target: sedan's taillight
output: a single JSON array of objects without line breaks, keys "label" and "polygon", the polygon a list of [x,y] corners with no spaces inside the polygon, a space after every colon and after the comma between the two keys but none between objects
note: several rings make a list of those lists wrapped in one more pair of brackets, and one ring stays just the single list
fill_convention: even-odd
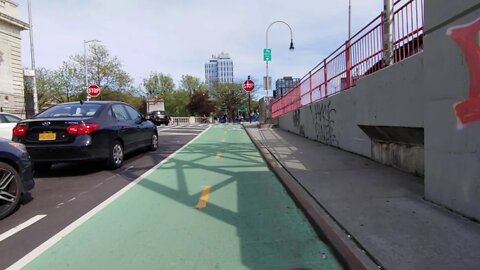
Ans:
[{"label": "sedan's taillight", "polygon": [[71,125],[67,127],[67,132],[70,134],[76,135],[77,134],[89,134],[94,131],[98,128],[98,124],[80,124],[78,125]]},{"label": "sedan's taillight", "polygon": [[13,136],[15,136],[20,137],[25,136],[27,129],[28,129],[27,126],[22,125],[18,125],[13,128]]}]

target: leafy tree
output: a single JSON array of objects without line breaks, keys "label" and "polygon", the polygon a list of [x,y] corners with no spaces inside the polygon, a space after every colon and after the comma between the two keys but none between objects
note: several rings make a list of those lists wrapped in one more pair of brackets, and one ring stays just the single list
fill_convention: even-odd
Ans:
[{"label": "leafy tree", "polygon": [[209,116],[211,112],[213,112],[215,108],[213,102],[208,99],[208,93],[205,91],[195,91],[192,95],[189,103],[187,106],[188,111],[192,114],[196,116]]},{"label": "leafy tree", "polygon": [[[89,45],[88,49],[87,58],[86,57],[87,62],[88,84],[95,84],[99,86],[103,89],[109,89],[117,91],[126,91],[130,90],[133,79],[124,71],[121,63],[117,56],[111,56],[105,45],[93,43]],[[72,79],[76,80],[78,85],[84,85],[84,61],[85,59],[83,55],[78,54],[71,57],[65,64],[74,72],[74,77]]]},{"label": "leafy tree", "polygon": [[188,92],[189,94],[193,94],[194,91],[207,91],[207,87],[204,83],[203,84],[199,78],[189,75],[182,75],[182,78],[180,82],[180,89]]},{"label": "leafy tree", "polygon": [[[84,68],[84,55],[77,54],[64,61],[60,67],[56,70],[50,70],[43,68],[37,68],[36,73],[38,104],[40,109],[47,107],[53,104],[86,99],[86,92]],[[114,99],[105,94],[111,92],[118,92],[127,93],[126,97],[131,97],[132,100],[125,98],[121,100],[128,102],[138,103],[134,97],[138,97],[138,90],[131,85],[133,81],[127,73],[122,69],[122,65],[117,57],[112,57],[104,45],[93,44],[89,46],[89,53],[86,58],[88,66],[89,79],[88,84],[98,84],[102,89],[102,94],[98,99]],[[26,81],[25,96],[31,99],[31,82]],[[28,107],[31,102],[26,101]]]},{"label": "leafy tree", "polygon": [[53,71],[52,78],[55,83],[55,89],[51,89],[57,97],[61,97],[61,99],[55,101],[59,103],[77,100],[84,94],[84,97],[86,97],[84,82],[80,78],[79,73],[82,73],[78,69],[78,63],[70,61],[64,61],[61,67],[57,70]]},{"label": "leafy tree", "polygon": [[36,68],[36,80],[38,104],[38,108],[40,109],[48,107],[54,104],[69,101],[63,90],[63,86],[58,78],[58,72],[54,71],[44,68]]},{"label": "leafy tree", "polygon": [[165,100],[165,108],[168,113],[172,116],[183,117],[190,116],[189,112],[187,109],[187,104],[189,104],[190,100],[190,96],[188,92],[184,91],[176,91],[168,94]]},{"label": "leafy tree", "polygon": [[223,83],[221,84],[216,84],[212,87],[211,92],[212,97],[216,102],[217,106],[220,108],[220,112],[223,109],[227,111],[230,117],[234,118],[235,114],[239,109],[242,104],[248,103],[248,96],[239,83]]},{"label": "leafy tree", "polygon": [[162,73],[158,73],[152,72],[148,78],[144,79],[143,85],[147,91],[148,96],[157,96],[165,100],[168,94],[173,93],[175,89],[175,85],[173,80],[170,75],[166,75]]}]

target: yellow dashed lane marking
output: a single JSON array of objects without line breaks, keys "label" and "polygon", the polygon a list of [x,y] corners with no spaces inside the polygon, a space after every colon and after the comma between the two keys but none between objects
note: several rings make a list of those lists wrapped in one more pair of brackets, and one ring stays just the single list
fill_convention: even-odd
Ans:
[{"label": "yellow dashed lane marking", "polygon": [[222,153],[218,152],[216,154],[216,159],[220,159],[220,158],[222,155]]},{"label": "yellow dashed lane marking", "polygon": [[201,209],[206,207],[208,201],[209,195],[209,193],[211,188],[210,186],[206,186],[204,187],[199,200],[196,206],[197,209]]}]

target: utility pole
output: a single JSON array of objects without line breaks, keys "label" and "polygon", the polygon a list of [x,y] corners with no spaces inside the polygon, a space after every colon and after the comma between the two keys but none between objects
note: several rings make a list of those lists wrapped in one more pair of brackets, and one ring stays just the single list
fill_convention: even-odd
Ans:
[{"label": "utility pole", "polygon": [[29,26],[30,47],[31,55],[31,68],[33,71],[34,77],[33,75],[33,80],[32,87],[33,97],[34,113],[37,114],[39,110],[38,109],[38,98],[36,82],[35,60],[34,52],[33,31],[33,24],[31,10],[31,2],[32,1],[28,0],[28,6]]},{"label": "utility pole", "polygon": [[348,40],[352,39],[351,38],[351,0],[349,0],[348,15]]},{"label": "utility pole", "polygon": [[[249,101],[248,105],[249,103],[248,111],[249,121],[251,124],[251,95],[249,90],[248,95]],[[248,75],[248,80],[250,80],[250,75]]]},{"label": "utility pole", "polygon": [[393,0],[384,0],[384,36],[384,65],[387,66],[392,65],[394,61],[393,54],[394,53],[393,46],[393,23],[394,5]]}]

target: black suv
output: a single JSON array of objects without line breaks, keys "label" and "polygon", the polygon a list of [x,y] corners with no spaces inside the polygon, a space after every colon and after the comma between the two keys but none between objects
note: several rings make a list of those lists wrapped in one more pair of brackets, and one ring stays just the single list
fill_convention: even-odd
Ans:
[{"label": "black suv", "polygon": [[34,186],[32,163],[29,155],[24,145],[19,143],[14,142],[0,138],[0,220],[12,213],[17,207],[21,198],[22,194],[29,190],[31,190]]},{"label": "black suv", "polygon": [[148,113],[149,118],[148,119],[158,126],[162,124],[168,125],[170,121],[170,116],[165,112],[167,111],[153,111]]}]

